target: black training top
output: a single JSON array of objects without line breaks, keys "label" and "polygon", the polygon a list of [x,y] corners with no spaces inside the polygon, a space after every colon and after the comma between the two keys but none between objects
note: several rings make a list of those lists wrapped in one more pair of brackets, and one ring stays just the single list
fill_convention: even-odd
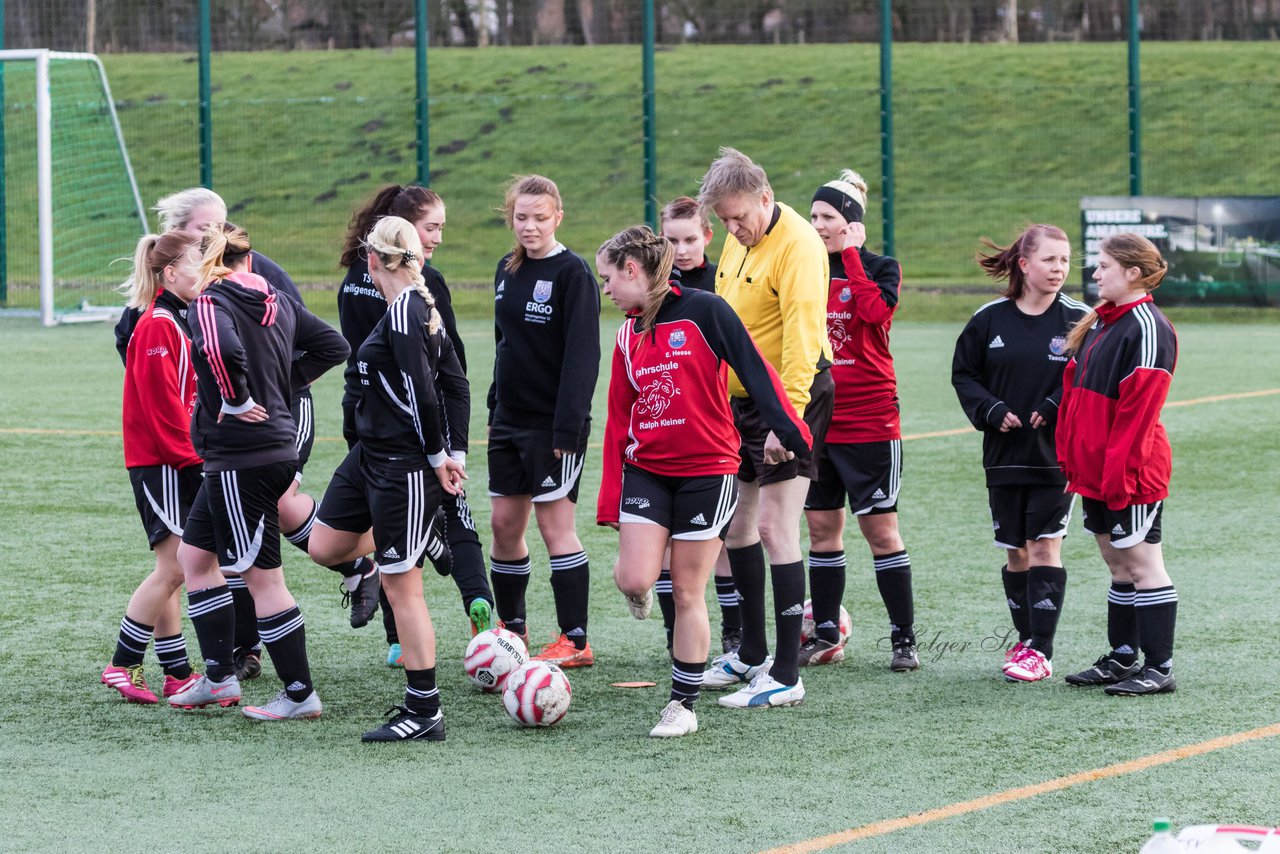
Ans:
[{"label": "black training top", "polygon": [[704,256],[703,263],[699,266],[686,271],[673,267],[672,272],[673,279],[677,280],[681,286],[687,289],[694,289],[715,292],[716,271],[717,267]]}]

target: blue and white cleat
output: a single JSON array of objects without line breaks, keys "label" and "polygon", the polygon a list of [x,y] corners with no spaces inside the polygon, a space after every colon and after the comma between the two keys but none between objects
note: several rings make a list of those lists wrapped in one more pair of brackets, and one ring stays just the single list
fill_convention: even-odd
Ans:
[{"label": "blue and white cleat", "polygon": [[734,708],[762,708],[800,705],[804,701],[805,693],[802,681],[798,679],[796,685],[784,685],[773,678],[766,669],[762,669],[751,681],[748,685],[731,694],[718,698],[719,705]]},{"label": "blue and white cleat", "polygon": [[703,672],[703,687],[708,690],[725,690],[751,681],[761,672],[767,672],[772,664],[772,658],[768,657],[759,665],[747,665],[740,660],[738,653],[735,651],[718,656],[713,660],[710,668]]}]

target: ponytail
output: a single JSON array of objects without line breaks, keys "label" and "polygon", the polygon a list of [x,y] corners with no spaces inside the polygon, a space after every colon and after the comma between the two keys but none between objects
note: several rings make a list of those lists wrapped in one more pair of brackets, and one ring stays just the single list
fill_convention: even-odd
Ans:
[{"label": "ponytail", "polygon": [[181,232],[169,232],[162,235],[147,234],[140,239],[134,253],[132,273],[119,289],[126,297],[128,307],[143,311],[153,302],[163,285],[163,270],[174,264],[196,244],[195,238]]},{"label": "ponytail", "polygon": [[205,284],[227,277],[248,257],[252,249],[247,231],[238,226],[226,221],[220,229],[209,229],[201,242],[201,254],[200,281]]},{"label": "ponytail", "polygon": [[657,236],[647,225],[629,227],[613,236],[600,247],[597,254],[604,256],[612,266],[621,268],[627,260],[633,260],[649,281],[649,287],[643,308],[637,316],[636,329],[641,333],[654,327],[657,314],[670,290],[670,279],[675,253],[673,244],[664,238]]},{"label": "ponytail", "polygon": [[419,236],[415,227],[405,219],[392,215],[378,219],[362,244],[365,250],[376,254],[388,273],[404,272],[411,287],[423,297],[428,307],[428,332],[433,335],[441,328],[442,320],[436,307],[434,298],[426,286],[421,270],[425,259]]},{"label": "ponytail", "polygon": [[[1167,262],[1152,242],[1144,237],[1134,233],[1125,232],[1112,235],[1103,241],[1100,252],[1109,255],[1123,269],[1138,268],[1141,275],[1131,286],[1130,290],[1150,293],[1158,287],[1167,273],[1168,266]],[[1102,304],[1105,300],[1098,303],[1072,327],[1067,336],[1067,353],[1078,353],[1088,332],[1098,320],[1097,306]]]}]

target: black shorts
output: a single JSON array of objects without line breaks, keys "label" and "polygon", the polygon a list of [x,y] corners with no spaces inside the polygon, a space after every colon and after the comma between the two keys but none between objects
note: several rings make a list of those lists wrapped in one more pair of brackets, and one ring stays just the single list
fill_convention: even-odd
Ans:
[{"label": "black shorts", "polygon": [[724,536],[737,505],[738,491],[735,474],[683,477],[658,475],[627,464],[624,468],[619,522],[623,524],[631,523],[659,525],[670,531],[672,540],[707,540]]},{"label": "black shorts", "polygon": [[206,472],[202,485],[192,505],[184,531],[183,542],[217,555],[223,573],[239,574],[253,567],[271,569],[281,567],[280,537],[277,503],[293,482],[296,467],[293,460],[238,470]]},{"label": "black shorts", "polygon": [[781,464],[772,465],[763,463],[764,445],[770,429],[751,399],[734,397],[731,402],[735,423],[741,439],[739,479],[750,482],[758,480],[761,485],[786,481],[799,477],[817,479],[818,463],[834,406],[834,383],[828,369],[815,374],[810,390],[810,399],[803,416],[813,438],[813,449]]},{"label": "black shorts", "polygon": [[1074,494],[1064,492],[1062,486],[1034,485],[989,487],[988,491],[995,546],[1007,549],[1021,549],[1028,541],[1065,537],[1071,516],[1074,499]]},{"label": "black shorts", "polygon": [[1118,549],[1130,548],[1141,542],[1156,544],[1161,543],[1163,501],[1130,506],[1118,511],[1109,510],[1103,501],[1082,497],[1083,527],[1087,532],[1096,536],[1109,535],[1111,545]]},{"label": "black shorts", "polygon": [[150,547],[154,547],[171,535],[182,536],[189,513],[201,485],[202,467],[197,464],[178,469],[165,465],[136,467],[128,469],[138,511],[147,534]]},{"label": "black shorts", "polygon": [[489,495],[497,497],[530,495],[535,503],[554,501],[566,497],[576,504],[586,454],[590,424],[584,429],[573,454],[568,454],[557,460],[554,455],[552,430],[521,427],[494,420],[490,429],[488,449]]},{"label": "black shorts", "polygon": [[333,475],[318,511],[317,521],[333,529],[354,533],[362,533],[372,528],[375,546],[374,559],[383,574],[400,574],[420,566],[427,546],[429,529],[441,501],[442,491],[433,469],[424,463],[421,467],[399,466],[369,461],[361,445],[357,444],[348,454]]},{"label": "black shorts", "polygon": [[846,444],[825,444],[818,465],[818,477],[811,482],[804,509],[818,511],[844,509],[846,498],[854,515],[877,515],[897,512],[897,501],[900,489],[902,466],[902,448],[900,439],[886,441]]},{"label": "black shorts", "polygon": [[303,470],[312,450],[315,438],[314,407],[311,393],[309,387],[294,397],[291,406],[292,415],[296,425],[296,435],[295,442],[298,454],[297,467],[295,474],[295,479],[301,482]]}]

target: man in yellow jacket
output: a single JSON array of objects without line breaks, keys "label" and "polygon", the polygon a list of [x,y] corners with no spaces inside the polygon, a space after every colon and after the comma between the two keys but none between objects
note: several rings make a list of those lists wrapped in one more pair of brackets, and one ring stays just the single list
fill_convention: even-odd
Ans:
[{"label": "man in yellow jacket", "polygon": [[[730,373],[729,386],[735,420],[742,440],[738,508],[727,534],[729,563],[741,598],[743,633],[740,648],[716,659],[704,675],[704,686],[711,690],[746,685],[719,700],[721,705],[740,708],[798,705],[805,697],[798,664],[805,581],[800,539],[800,517],[832,411],[834,387],[830,374],[831,350],[826,330],[829,271],[827,250],[808,221],[786,205],[776,202],[765,171],[743,153],[725,147],[704,176],[699,194],[700,205],[713,210],[728,232],[717,269],[715,289],[736,311],[766,359],[773,365],[796,412],[803,416],[814,438],[814,450],[800,458],[785,449],[766,425],[736,376]],[[770,658],[765,638],[764,585],[766,550],[770,561],[776,620],[775,656]]]}]

